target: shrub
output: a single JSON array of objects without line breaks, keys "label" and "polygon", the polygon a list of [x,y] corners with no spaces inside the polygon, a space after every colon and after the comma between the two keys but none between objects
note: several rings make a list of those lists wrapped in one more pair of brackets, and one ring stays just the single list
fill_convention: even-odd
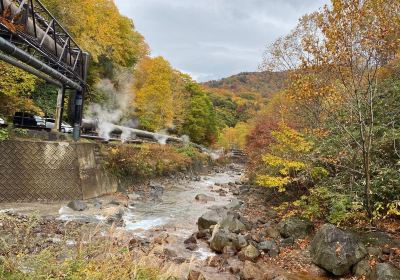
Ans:
[{"label": "shrub", "polygon": [[186,147],[176,148],[169,145],[150,144],[134,145],[122,144],[107,149],[105,152],[106,158],[106,165],[113,173],[122,178],[125,177],[141,179],[142,178],[148,178],[170,174],[182,171],[185,171],[190,168],[195,159],[200,159],[203,157],[192,147]]}]

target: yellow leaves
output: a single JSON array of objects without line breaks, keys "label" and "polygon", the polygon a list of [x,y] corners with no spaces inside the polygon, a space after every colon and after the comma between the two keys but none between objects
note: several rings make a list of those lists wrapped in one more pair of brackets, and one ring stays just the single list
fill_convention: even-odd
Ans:
[{"label": "yellow leaves", "polygon": [[136,91],[135,102],[135,106],[137,110],[137,114],[140,120],[140,124],[145,128],[154,131],[166,128],[172,125],[174,114],[174,108],[173,95],[171,85],[173,75],[173,71],[169,63],[163,57],[158,57],[154,58],[146,58],[139,64],[135,73],[135,85]]},{"label": "yellow leaves", "polygon": [[285,191],[285,186],[298,180],[298,176],[303,172],[308,170],[310,168],[305,160],[307,155],[311,150],[314,144],[310,141],[306,140],[302,134],[293,129],[288,127],[285,123],[280,123],[278,130],[274,131],[271,133],[275,141],[269,148],[270,152],[263,155],[262,159],[265,165],[264,171],[262,174],[258,174],[256,180],[257,184],[261,186],[272,187],[276,187],[281,192]]},{"label": "yellow leaves", "polygon": [[224,128],[221,133],[218,140],[218,144],[223,147],[228,149],[231,148],[235,148],[244,149],[246,144],[246,138],[250,131],[250,125],[246,123],[242,122],[238,122],[234,128],[228,127]]},{"label": "yellow leaves", "polygon": [[287,177],[280,177],[264,175],[259,175],[261,176],[257,176],[257,178],[256,183],[261,186],[270,187],[277,187],[279,192],[283,192],[285,191],[285,187],[290,181],[291,180]]},{"label": "yellow leaves", "polygon": [[276,143],[270,149],[279,153],[286,152],[303,153],[307,153],[312,149],[313,143],[305,139],[303,135],[295,130],[288,127],[284,122],[279,125],[279,130],[271,132],[272,136],[276,139]]}]

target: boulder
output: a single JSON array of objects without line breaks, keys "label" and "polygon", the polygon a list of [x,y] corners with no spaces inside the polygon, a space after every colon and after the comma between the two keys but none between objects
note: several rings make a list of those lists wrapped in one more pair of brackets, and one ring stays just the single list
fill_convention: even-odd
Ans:
[{"label": "boulder", "polygon": [[241,250],[241,257],[245,259],[245,260],[254,261],[260,256],[260,252],[256,247],[251,244]]},{"label": "boulder", "polygon": [[234,244],[236,248],[240,250],[241,249],[247,247],[248,243],[245,237],[246,236],[240,235],[238,235],[237,238],[237,243]]},{"label": "boulder", "polygon": [[335,275],[340,276],[350,272],[350,268],[361,260],[367,255],[367,251],[363,244],[358,239],[355,235],[344,231],[331,224],[324,224],[316,234],[310,245],[310,251],[312,259],[314,263]]},{"label": "boulder", "polygon": [[369,277],[371,273],[371,267],[368,261],[369,260],[364,259],[357,263],[352,269],[353,273],[357,276],[365,276]]},{"label": "boulder", "polygon": [[83,211],[87,209],[87,204],[79,200],[74,200],[70,202],[69,202],[67,206],[75,211]]},{"label": "boulder", "polygon": [[199,231],[203,230],[208,229],[213,225],[215,225],[220,222],[223,218],[225,216],[226,212],[219,208],[215,208],[217,209],[210,210],[203,214],[198,220],[198,227]]},{"label": "boulder", "polygon": [[307,236],[312,232],[313,228],[313,224],[308,220],[297,217],[291,217],[287,219],[282,221],[278,224],[278,230],[282,237],[286,238],[290,237],[299,238],[303,238]]},{"label": "boulder", "polygon": [[196,200],[203,203],[206,203],[210,201],[215,201],[215,198],[211,196],[209,196],[205,194],[197,194],[195,197]]},{"label": "boulder", "polygon": [[237,233],[238,233],[241,231],[246,229],[246,226],[238,219],[233,215],[228,215],[224,218],[223,218],[221,222],[220,221],[221,228],[225,228],[232,232]]},{"label": "boulder", "polygon": [[238,244],[237,237],[237,235],[232,233],[228,230],[223,228],[222,229],[218,223],[214,228],[212,235],[209,241],[210,243],[210,248],[214,251],[220,253],[224,252],[223,251],[224,247],[229,246],[235,246],[235,244]]},{"label": "boulder", "polygon": [[276,228],[276,227],[271,225],[265,228],[265,230],[266,236],[271,238],[275,239],[280,237],[280,233],[279,232]]},{"label": "boulder", "polygon": [[278,246],[274,240],[267,240],[258,244],[258,249],[266,253],[271,257],[275,257],[279,255],[280,251],[279,247]]},{"label": "boulder", "polygon": [[388,263],[381,263],[377,264],[374,270],[371,275],[370,279],[373,280],[396,280],[400,279],[400,270]]}]

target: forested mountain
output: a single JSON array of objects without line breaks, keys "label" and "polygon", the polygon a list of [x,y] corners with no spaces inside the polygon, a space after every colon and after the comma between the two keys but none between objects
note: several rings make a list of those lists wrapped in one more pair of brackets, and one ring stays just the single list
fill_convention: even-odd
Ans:
[{"label": "forested mountain", "polygon": [[245,93],[243,92],[260,93],[264,97],[270,97],[271,94],[276,92],[280,90],[284,87],[285,81],[287,78],[287,72],[278,72],[264,71],[262,72],[243,72],[223,79],[210,81],[203,83],[204,86],[213,89],[223,89],[231,91],[235,93]]}]

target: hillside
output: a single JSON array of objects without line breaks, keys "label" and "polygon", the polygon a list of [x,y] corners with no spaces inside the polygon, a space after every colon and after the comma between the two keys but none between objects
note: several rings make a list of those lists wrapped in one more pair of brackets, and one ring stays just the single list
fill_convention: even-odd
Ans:
[{"label": "hillside", "polygon": [[267,71],[263,72],[245,72],[225,78],[218,80],[209,81],[202,84],[206,87],[217,89],[223,89],[231,91],[235,93],[252,92],[256,92],[262,94],[263,97],[269,97],[271,94],[280,90],[284,87],[284,85],[287,75],[285,72],[270,72]]}]

